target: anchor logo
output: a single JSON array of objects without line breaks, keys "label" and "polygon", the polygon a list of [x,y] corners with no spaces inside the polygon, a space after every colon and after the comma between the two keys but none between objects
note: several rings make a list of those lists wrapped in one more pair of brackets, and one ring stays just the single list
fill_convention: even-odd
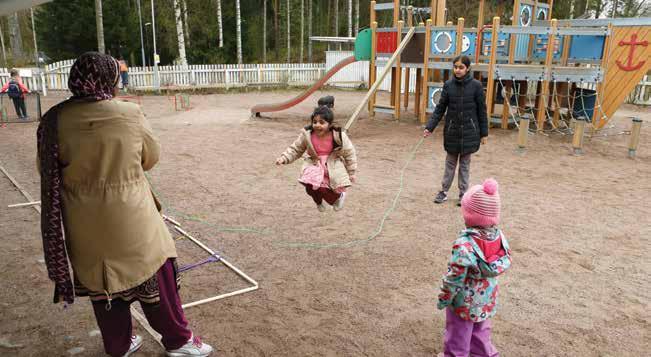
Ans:
[{"label": "anchor logo", "polygon": [[627,42],[628,41],[621,40],[618,45],[621,46],[630,46],[629,54],[626,60],[626,64],[624,64],[618,60],[615,60],[619,68],[625,71],[634,71],[639,69],[643,66],[646,61],[641,61],[634,65],[633,64],[633,58],[636,46],[641,46],[645,47],[648,46],[648,41],[646,40],[638,42],[637,39],[637,33],[633,33],[631,36],[631,40]]}]

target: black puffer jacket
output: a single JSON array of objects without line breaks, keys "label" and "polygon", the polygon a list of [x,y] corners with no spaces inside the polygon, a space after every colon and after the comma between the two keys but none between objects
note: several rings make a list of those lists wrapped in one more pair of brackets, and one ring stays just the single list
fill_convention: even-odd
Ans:
[{"label": "black puffer jacket", "polygon": [[463,154],[473,153],[479,150],[481,138],[488,135],[488,125],[484,91],[482,84],[470,75],[467,75],[461,79],[453,78],[445,82],[439,102],[425,128],[432,133],[445,113],[444,142],[444,149],[451,154]]}]

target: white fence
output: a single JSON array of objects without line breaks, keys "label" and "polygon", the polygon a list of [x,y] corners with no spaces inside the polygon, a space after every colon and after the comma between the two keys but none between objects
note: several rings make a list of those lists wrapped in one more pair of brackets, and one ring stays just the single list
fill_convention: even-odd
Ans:
[{"label": "white fence", "polygon": [[[298,64],[249,64],[235,65],[229,64],[174,66],[158,66],[161,87],[220,87],[227,88],[251,85],[255,86],[272,85],[308,85],[313,83],[323,76],[325,72],[325,65],[321,63],[302,63]],[[67,84],[70,68],[74,61],[70,60],[56,63],[46,67],[46,75],[48,89],[63,90],[67,89]],[[153,89],[154,77],[154,67],[129,67],[129,86],[138,89]]]},{"label": "white fence", "polygon": [[651,75],[645,75],[643,79],[629,95],[626,99],[626,103],[642,105],[651,105]]},{"label": "white fence", "polygon": [[[44,78],[41,71],[37,68],[22,68],[18,70],[21,77],[23,83],[28,89],[42,91],[42,85]],[[4,68],[0,68],[0,86],[4,86],[11,78],[9,69]]]}]

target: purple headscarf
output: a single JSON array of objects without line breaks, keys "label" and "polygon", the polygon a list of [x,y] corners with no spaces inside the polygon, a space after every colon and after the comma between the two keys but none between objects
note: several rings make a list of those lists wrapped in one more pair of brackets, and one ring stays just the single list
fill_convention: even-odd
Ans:
[{"label": "purple headscarf", "polygon": [[68,86],[75,99],[98,100],[104,100],[113,98],[114,89],[119,79],[119,64],[117,60],[111,56],[97,52],[86,52],[77,59],[71,68],[68,82]]}]

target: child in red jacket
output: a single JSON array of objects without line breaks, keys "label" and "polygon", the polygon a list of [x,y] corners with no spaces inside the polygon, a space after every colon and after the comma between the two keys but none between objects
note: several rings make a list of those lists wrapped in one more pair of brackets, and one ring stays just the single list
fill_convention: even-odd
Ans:
[{"label": "child in red jacket", "polygon": [[7,93],[12,100],[16,111],[17,116],[21,119],[28,119],[25,103],[25,99],[24,94],[30,92],[28,88],[23,84],[18,72],[15,68],[10,71],[11,79],[4,85],[0,91],[0,93]]}]

